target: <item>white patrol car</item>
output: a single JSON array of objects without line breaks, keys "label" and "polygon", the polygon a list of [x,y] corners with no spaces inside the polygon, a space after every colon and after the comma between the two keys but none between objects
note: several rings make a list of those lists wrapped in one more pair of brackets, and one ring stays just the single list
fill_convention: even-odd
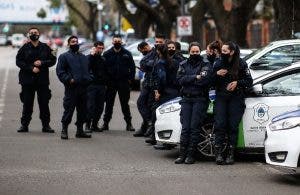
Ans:
[{"label": "white patrol car", "polygon": [[265,152],[266,162],[269,164],[274,165],[278,168],[285,171],[300,172],[300,161],[299,157],[300,153],[300,144],[299,140],[300,136],[300,109],[294,111],[285,113],[275,117],[267,126],[266,138],[265,143]]},{"label": "white patrol car", "polygon": [[250,69],[251,74],[254,79],[262,75],[270,72],[290,65],[295,62],[300,61],[300,39],[290,39],[292,40],[287,40],[275,41],[268,44],[268,45],[257,50],[252,53],[244,58],[248,65]]},{"label": "white patrol car", "polygon": [[[246,107],[243,118],[240,124],[237,147],[239,149],[247,150],[247,149],[263,151],[264,147],[264,139],[267,125],[271,120],[272,118],[281,113],[294,110],[300,107],[300,62],[299,62],[292,65],[260,77],[254,80],[252,92],[248,94],[245,101]],[[181,107],[179,103],[181,98],[179,97],[159,106],[156,111],[157,119],[155,126],[155,136],[157,141],[161,143],[175,146],[179,144],[181,131],[180,114]],[[213,108],[214,92],[211,90],[210,95],[211,103],[208,110],[207,119],[205,123],[201,128],[202,132],[200,135],[202,140],[198,146],[198,151],[205,156],[214,156],[213,146],[214,142],[213,116],[212,112]]]}]

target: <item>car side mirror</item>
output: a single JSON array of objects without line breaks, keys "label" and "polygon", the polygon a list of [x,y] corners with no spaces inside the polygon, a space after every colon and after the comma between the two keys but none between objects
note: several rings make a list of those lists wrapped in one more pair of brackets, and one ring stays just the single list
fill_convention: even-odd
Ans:
[{"label": "car side mirror", "polygon": [[262,84],[257,84],[252,87],[254,93],[258,94],[262,94],[263,92],[263,88]]},{"label": "car side mirror", "polygon": [[251,65],[250,64],[250,69],[257,70],[262,70],[267,69],[263,67],[265,67],[270,63],[266,60],[262,59],[256,59],[256,61],[255,59]]}]

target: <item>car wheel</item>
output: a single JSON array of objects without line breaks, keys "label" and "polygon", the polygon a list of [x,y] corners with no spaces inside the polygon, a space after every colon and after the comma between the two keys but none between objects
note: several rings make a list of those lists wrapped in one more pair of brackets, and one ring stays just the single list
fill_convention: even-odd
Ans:
[{"label": "car wheel", "polygon": [[200,134],[201,140],[197,146],[197,150],[200,154],[201,156],[208,157],[213,157],[215,156],[214,151],[215,136],[214,131],[214,123],[212,122],[207,122],[209,123],[205,123],[201,128],[201,132]]}]

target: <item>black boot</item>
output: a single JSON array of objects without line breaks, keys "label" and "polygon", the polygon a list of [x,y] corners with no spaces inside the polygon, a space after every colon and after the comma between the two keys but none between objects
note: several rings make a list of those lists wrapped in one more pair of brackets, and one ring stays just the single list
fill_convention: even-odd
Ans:
[{"label": "black boot", "polygon": [[126,131],[135,131],[135,129],[133,127],[131,122],[127,122],[126,129]]},{"label": "black boot", "polygon": [[103,131],[108,131],[109,130],[109,126],[107,122],[104,122],[102,126],[99,128]]},{"label": "black boot", "polygon": [[225,162],[227,165],[233,165],[235,161],[234,160],[234,155],[235,149],[231,144],[228,148],[227,155]]},{"label": "black boot", "polygon": [[155,145],[157,142],[156,141],[154,131],[150,136],[150,137],[145,140],[145,142],[151,144],[151,145]]},{"label": "black boot", "polygon": [[77,131],[75,137],[78,138],[91,138],[91,135],[89,135],[85,133],[84,133],[83,129],[83,125],[78,125],[77,127]]},{"label": "black boot", "polygon": [[55,131],[51,128],[49,124],[45,125],[44,125],[42,129],[42,132],[45,133],[55,133]]},{"label": "black boot", "polygon": [[61,133],[61,139],[66,139],[64,140],[68,139],[68,126],[67,125],[63,125]]},{"label": "black boot", "polygon": [[85,125],[85,133],[92,133],[91,125],[91,121],[87,121]]},{"label": "black boot", "polygon": [[140,137],[144,136],[145,131],[146,132],[148,125],[148,123],[144,121],[141,125],[141,128],[132,135],[135,137]]},{"label": "black boot", "polygon": [[155,130],[154,123],[150,122],[148,123],[148,127],[145,133],[144,134],[145,137],[147,137],[153,134],[154,130]]},{"label": "black boot", "polygon": [[21,127],[16,131],[20,133],[25,133],[29,131],[28,126],[21,125]]},{"label": "black boot", "polygon": [[98,123],[94,122],[92,124],[91,131],[98,132],[102,132],[103,130],[102,129],[98,127]]},{"label": "black boot", "polygon": [[219,145],[215,145],[215,156],[216,160],[215,160],[217,165],[224,165],[225,162],[223,156],[223,147]]},{"label": "black boot", "polygon": [[179,156],[178,157],[175,161],[175,164],[183,164],[184,163],[186,158],[187,148],[183,146],[180,146],[179,152]]},{"label": "black boot", "polygon": [[184,163],[187,164],[194,164],[195,162],[194,154],[195,152],[195,148],[193,146],[189,146],[188,151],[187,149],[187,153]]}]

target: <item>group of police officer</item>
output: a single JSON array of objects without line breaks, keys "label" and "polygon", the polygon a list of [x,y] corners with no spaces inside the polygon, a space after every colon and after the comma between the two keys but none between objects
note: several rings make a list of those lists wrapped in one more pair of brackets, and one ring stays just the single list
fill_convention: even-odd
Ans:
[{"label": "group of police officer", "polygon": [[[240,51],[238,45],[231,42],[226,43],[222,45],[220,41],[215,41],[208,45],[207,50],[207,60],[200,55],[201,49],[200,44],[196,42],[189,43],[189,58],[185,59],[181,54],[177,42],[165,41],[164,36],[158,35],[155,38],[155,47],[151,48],[146,42],[141,42],[138,47],[139,50],[144,56],[140,63],[140,68],[145,74],[141,92],[137,102],[138,108],[143,119],[140,129],[133,136],[151,136],[146,142],[155,145],[156,141],[154,136],[155,110],[161,104],[175,97],[182,96],[180,117],[182,128],[180,142],[179,156],[175,161],[176,164],[193,164],[195,161],[195,154],[197,146],[201,140],[201,126],[203,125],[209,103],[209,90],[213,87],[216,91],[216,97],[214,109],[216,142],[215,146],[216,160],[216,164],[221,165],[234,163],[234,153],[237,140],[238,125],[243,115],[245,107],[245,91],[251,87],[253,81],[247,65],[240,57]],[[160,149],[167,146],[154,145],[156,149]]]},{"label": "group of police officer", "polygon": [[[214,109],[216,142],[215,149],[217,164],[234,164],[234,151],[237,139],[238,125],[242,117],[245,107],[245,90],[252,86],[252,78],[245,62],[240,58],[238,46],[230,41],[222,45],[218,40],[207,46],[207,60],[200,56],[201,46],[196,42],[192,42],[189,47],[189,58],[185,58],[181,53],[180,44],[167,39],[162,35],[157,34],[155,38],[155,44],[153,49],[147,42],[142,42],[138,45],[138,49],[144,56],[140,63],[140,69],[145,73],[140,94],[136,104],[143,120],[140,129],[133,134],[136,137],[147,136],[146,142],[159,147],[156,143],[154,131],[154,126],[156,119],[155,111],[158,106],[178,96],[182,96],[180,118],[182,125],[179,156],[175,161],[176,164],[193,164],[195,160],[195,150],[200,141],[201,126],[204,121],[209,102],[209,90],[213,87],[216,91],[216,97]],[[135,131],[131,122],[132,117],[128,103],[130,98],[130,85],[134,78],[135,72],[135,66],[131,53],[122,46],[122,39],[120,35],[115,35],[112,42],[114,46],[102,54],[104,47],[103,42],[95,42],[90,55],[86,56],[79,52],[78,38],[72,35],[68,40],[69,50],[59,56],[56,69],[57,76],[63,84],[65,89],[63,101],[64,112],[61,120],[62,124],[61,139],[68,139],[68,126],[71,122],[75,107],[77,112],[76,131],[76,138],[90,138],[92,131],[99,132],[109,129],[109,123],[112,117],[114,102],[117,91],[118,93],[127,131]],[[50,120],[49,101],[51,97],[51,91],[49,87],[49,68],[56,63],[56,58],[51,49],[44,43],[39,42],[39,30],[31,27],[28,32],[29,40],[18,52],[16,59],[16,64],[20,68],[19,79],[22,89],[20,96],[23,106],[21,125],[17,132],[27,132],[33,110],[34,95],[36,91],[40,110],[40,117],[43,127],[41,132],[50,133],[55,133],[49,124]],[[105,111],[103,119],[103,126],[99,129],[98,124],[105,105]]]},{"label": "group of police officer", "polygon": [[[135,72],[134,62],[131,53],[122,47],[122,37],[116,34],[113,38],[113,47],[107,51],[102,55],[104,48],[103,42],[95,42],[90,55],[86,56],[79,52],[79,48],[78,37],[71,35],[68,39],[69,50],[59,56],[57,63],[56,72],[59,79],[63,84],[65,89],[63,101],[64,112],[61,120],[62,126],[61,139],[68,139],[68,127],[71,122],[75,107],[77,112],[77,121],[75,123],[77,127],[76,138],[91,138],[89,133],[93,131],[98,132],[105,130],[109,130],[109,122],[112,117],[115,95],[118,92],[125,121],[127,122],[126,131],[132,131],[136,130],[132,126],[130,109],[128,104],[130,97],[130,84],[134,78]],[[22,87],[20,97],[23,104],[23,110],[21,120],[21,126],[17,131],[21,133],[28,132],[28,128],[32,115],[35,92],[37,93],[40,110],[40,117],[43,127],[41,132],[48,133],[52,133],[56,132],[49,125],[50,120],[49,101],[51,97],[51,92],[49,88],[49,67],[55,65],[56,61],[56,57],[48,45],[39,41],[40,30],[34,27],[28,30],[29,41],[20,48],[16,57],[16,64],[20,68],[19,77],[19,82]],[[104,125],[99,129],[98,124],[104,108],[105,103]],[[85,132],[83,127],[86,123]]]}]

